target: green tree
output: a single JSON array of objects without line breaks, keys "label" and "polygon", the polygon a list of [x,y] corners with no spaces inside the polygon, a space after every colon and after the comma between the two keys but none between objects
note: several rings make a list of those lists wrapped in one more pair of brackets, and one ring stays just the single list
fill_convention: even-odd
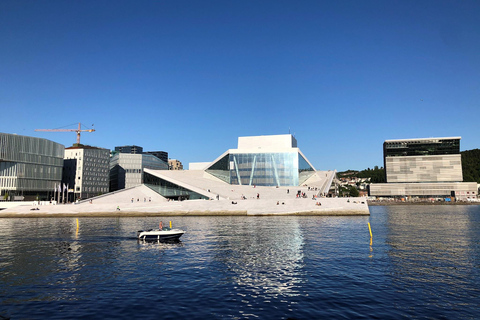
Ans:
[{"label": "green tree", "polygon": [[471,150],[468,150],[461,152],[463,179],[464,182],[475,182],[480,183],[480,149],[475,149]]},{"label": "green tree", "polygon": [[359,196],[359,192],[357,188],[353,186],[348,186],[349,193],[351,197],[357,197]]}]

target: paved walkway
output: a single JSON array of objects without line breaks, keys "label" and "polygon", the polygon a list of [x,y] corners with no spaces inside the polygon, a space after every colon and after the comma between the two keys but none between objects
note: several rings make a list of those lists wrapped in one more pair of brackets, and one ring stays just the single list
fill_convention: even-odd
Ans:
[{"label": "paved walkway", "polygon": [[[64,215],[83,216],[90,216],[165,215],[290,215],[296,214],[301,215],[370,215],[366,198],[318,198],[312,201],[313,191],[308,192],[308,187],[287,188],[239,186],[231,186],[227,189],[217,190],[221,195],[221,200],[205,200],[169,201],[142,184],[137,187],[92,199],[92,203],[87,201],[79,204],[67,204],[34,206],[30,201],[19,206],[0,211],[0,217],[8,217],[21,215],[36,216]],[[296,198],[296,190],[307,193],[308,198]],[[248,199],[245,200],[240,199],[242,194]],[[259,199],[255,196],[259,193]]]}]

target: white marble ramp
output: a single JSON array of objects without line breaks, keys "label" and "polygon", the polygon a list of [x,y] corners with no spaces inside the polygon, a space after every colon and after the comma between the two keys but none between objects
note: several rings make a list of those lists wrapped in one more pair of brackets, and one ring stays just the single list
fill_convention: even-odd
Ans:
[{"label": "white marble ramp", "polygon": [[[202,194],[212,200],[169,201],[148,187],[143,185],[102,195],[76,204],[52,205],[35,206],[40,210],[32,210],[31,203],[0,211],[0,216],[7,216],[13,213],[19,213],[40,215],[44,214],[125,215],[131,214],[160,215],[174,214],[191,215],[284,215],[291,214],[334,215],[369,215],[368,203],[365,198],[325,198],[321,197],[313,198],[329,188],[335,171],[318,171],[300,187],[283,187],[236,185],[231,185],[201,170],[170,171],[166,170],[153,170],[145,169],[146,172],[198,193]],[[300,198],[296,196],[298,192],[306,194],[306,198]]]}]

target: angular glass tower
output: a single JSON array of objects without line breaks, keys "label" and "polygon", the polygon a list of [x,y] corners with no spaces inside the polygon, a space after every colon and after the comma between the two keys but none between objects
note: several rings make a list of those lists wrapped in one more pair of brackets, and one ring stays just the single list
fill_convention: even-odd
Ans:
[{"label": "angular glass tower", "polygon": [[297,186],[302,184],[311,176],[315,173],[315,169],[308,161],[297,147],[296,139],[291,135],[276,135],[272,136],[239,137],[238,144],[238,149],[230,149],[210,165],[205,171],[228,183],[234,185],[282,186]]}]

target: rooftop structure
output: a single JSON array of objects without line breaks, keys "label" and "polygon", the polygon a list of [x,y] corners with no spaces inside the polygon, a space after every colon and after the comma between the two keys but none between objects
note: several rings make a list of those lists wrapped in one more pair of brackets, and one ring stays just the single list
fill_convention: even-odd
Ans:
[{"label": "rooftop structure", "polygon": [[135,154],[142,154],[143,152],[143,147],[132,145],[128,146],[117,146],[115,147],[115,151],[120,153]]},{"label": "rooftop structure", "polygon": [[277,135],[265,136],[243,137],[238,137],[238,148],[228,150],[207,167],[206,171],[229,184],[238,185],[279,186],[299,186],[315,173],[315,169],[297,147],[297,141],[291,134],[287,135]]},{"label": "rooftop structure", "polygon": [[144,152],[144,154],[150,154],[155,156],[166,163],[168,163],[168,152],[162,151],[146,151],[148,152]]}]

